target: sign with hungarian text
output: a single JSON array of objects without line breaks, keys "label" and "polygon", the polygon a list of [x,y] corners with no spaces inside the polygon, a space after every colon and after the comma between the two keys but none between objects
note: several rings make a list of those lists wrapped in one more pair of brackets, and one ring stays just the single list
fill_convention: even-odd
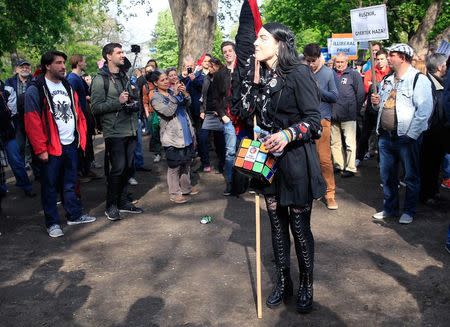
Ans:
[{"label": "sign with hungarian text", "polygon": [[363,41],[382,40],[389,39],[388,22],[387,23],[386,4],[374,6],[354,9],[350,11],[352,32],[353,38],[356,41]]}]

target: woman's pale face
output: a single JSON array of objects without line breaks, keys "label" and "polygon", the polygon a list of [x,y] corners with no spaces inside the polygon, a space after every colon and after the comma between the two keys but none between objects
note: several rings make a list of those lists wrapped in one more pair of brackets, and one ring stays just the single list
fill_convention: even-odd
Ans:
[{"label": "woman's pale face", "polygon": [[179,81],[178,76],[176,71],[173,70],[169,72],[168,77],[170,83],[173,84],[174,84]]},{"label": "woman's pale face", "polygon": [[261,28],[258,34],[256,41],[254,42],[255,50],[255,59],[262,62],[273,61],[276,57],[278,49],[278,43],[272,35],[265,29]]}]

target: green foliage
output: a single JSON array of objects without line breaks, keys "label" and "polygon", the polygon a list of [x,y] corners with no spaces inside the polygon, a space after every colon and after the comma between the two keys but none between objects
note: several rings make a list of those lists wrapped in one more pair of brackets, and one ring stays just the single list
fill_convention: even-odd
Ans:
[{"label": "green foliage", "polygon": [[213,56],[220,59],[222,61],[224,60],[223,55],[221,49],[221,44],[223,41],[223,34],[221,29],[217,24],[216,29],[214,35],[214,37],[212,53]]},{"label": "green foliage", "polygon": [[445,30],[450,27],[450,2],[449,0],[445,0],[442,7],[442,10],[435,24],[433,29],[429,35],[428,34],[428,39],[430,40],[434,40],[438,34],[442,33]]},{"label": "green foliage", "polygon": [[168,68],[169,67],[177,67],[178,61],[178,55],[179,49],[177,36],[170,10],[166,10],[159,13],[153,36],[154,40],[154,45],[156,49],[156,54],[155,58],[157,61],[160,67]]},{"label": "green foliage", "polygon": [[[297,0],[264,0],[262,11],[266,21],[276,21],[284,24],[288,26],[293,30],[297,37],[299,47],[307,43],[306,40],[310,40],[310,42],[317,42],[326,47],[326,39],[330,37],[332,33],[342,33],[351,32],[350,14],[350,10],[360,6],[360,2],[363,7],[380,4],[380,0],[349,0],[345,1],[337,0],[302,0],[301,2]],[[413,36],[424,17],[427,9],[433,0],[414,0],[410,1],[396,0],[387,1],[387,9],[390,38],[389,42],[406,42]],[[442,31],[449,26],[449,16],[448,1],[444,1],[443,10],[439,17],[434,30],[435,35]]]}]

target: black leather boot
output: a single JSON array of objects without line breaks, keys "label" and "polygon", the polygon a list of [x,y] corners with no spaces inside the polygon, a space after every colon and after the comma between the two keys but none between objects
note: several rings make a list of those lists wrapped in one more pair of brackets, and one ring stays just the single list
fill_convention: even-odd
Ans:
[{"label": "black leather boot", "polygon": [[271,293],[268,297],[266,301],[266,305],[270,308],[276,307],[282,303],[282,301],[287,301],[293,294],[293,285],[292,280],[290,276],[290,269],[279,269],[276,283]]},{"label": "black leather boot", "polygon": [[296,308],[297,312],[304,314],[312,312],[313,304],[313,275],[308,273],[300,273],[300,281],[299,288],[297,296]]}]

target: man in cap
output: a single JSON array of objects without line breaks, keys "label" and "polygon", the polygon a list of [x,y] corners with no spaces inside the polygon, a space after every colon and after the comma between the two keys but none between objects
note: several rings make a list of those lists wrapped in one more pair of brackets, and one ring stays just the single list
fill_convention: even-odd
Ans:
[{"label": "man in cap", "polygon": [[28,155],[28,159],[26,153],[30,154],[30,149],[26,150],[26,137],[24,123],[24,104],[25,92],[28,85],[32,79],[31,69],[31,65],[29,61],[21,59],[16,62],[15,75],[9,78],[5,81],[5,85],[13,88],[17,97],[17,111],[10,113],[12,114],[11,118],[14,124],[16,132],[16,140],[19,147],[21,156],[26,163],[31,162],[31,157],[32,156]]},{"label": "man in cap", "polygon": [[406,191],[403,212],[398,223],[405,224],[411,223],[416,212],[416,207],[420,191],[420,172],[419,168],[422,137],[423,132],[428,129],[428,122],[433,109],[433,99],[431,83],[425,75],[419,73],[411,64],[413,56],[413,50],[408,44],[396,44],[389,49],[388,62],[394,73],[381,81],[378,94],[371,94],[372,105],[378,108],[377,131],[379,139],[380,173],[382,181],[384,197],[383,210],[373,215],[374,220],[397,216],[399,212],[398,173],[399,164],[401,161],[405,175]]}]

